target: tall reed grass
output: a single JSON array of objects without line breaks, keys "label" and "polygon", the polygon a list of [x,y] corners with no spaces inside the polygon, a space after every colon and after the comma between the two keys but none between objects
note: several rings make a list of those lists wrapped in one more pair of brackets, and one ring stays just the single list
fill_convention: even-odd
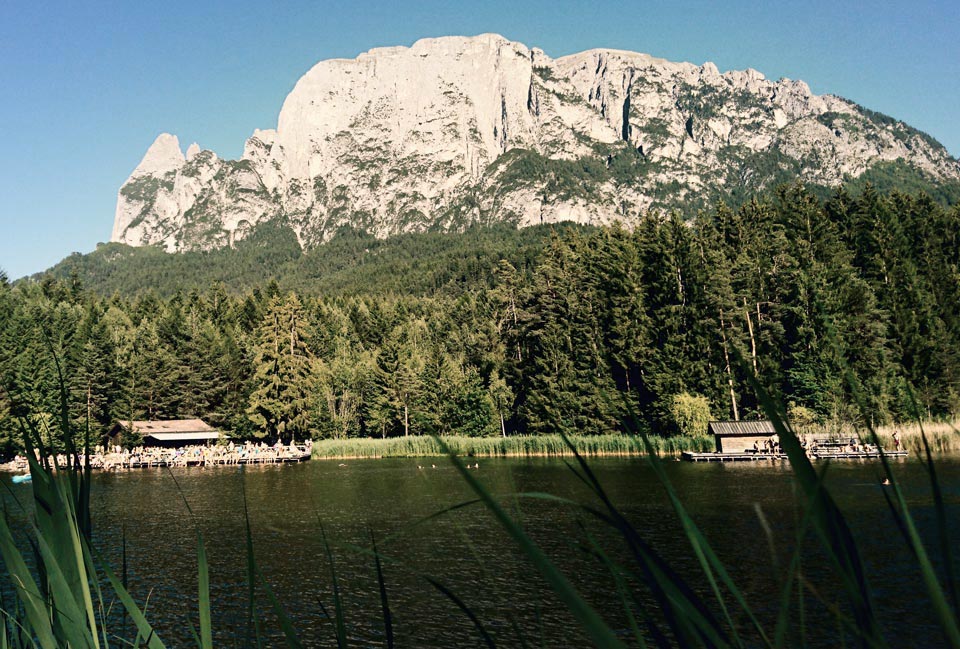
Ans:
[{"label": "tall reed grass", "polygon": [[922,455],[924,451],[923,440],[924,435],[932,451],[941,454],[950,454],[960,452],[960,420],[942,421],[916,421],[884,425],[875,427],[872,434],[870,427],[857,426],[848,422],[829,422],[822,424],[808,424],[796,430],[803,435],[816,435],[850,437],[870,437],[873,433],[880,440],[884,448],[893,448],[893,433],[896,431],[900,433],[902,444],[914,454]]},{"label": "tall reed grass", "polygon": [[[610,456],[639,456],[648,453],[640,437],[610,434],[572,437],[566,440],[560,435],[483,437],[444,436],[440,437],[414,436],[380,439],[374,438],[357,438],[342,440],[321,440],[314,443],[312,457],[318,459],[393,458],[443,456],[452,453],[461,457],[524,457],[573,456],[578,453],[587,457]],[[660,455],[678,455],[685,451],[705,452],[714,450],[714,440],[710,437],[675,436],[671,437],[650,436],[651,447]]]}]

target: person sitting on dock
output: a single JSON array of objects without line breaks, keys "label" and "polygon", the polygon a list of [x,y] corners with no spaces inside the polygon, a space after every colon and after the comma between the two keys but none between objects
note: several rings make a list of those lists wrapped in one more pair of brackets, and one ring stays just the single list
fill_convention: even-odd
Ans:
[{"label": "person sitting on dock", "polygon": [[759,454],[760,450],[759,443],[755,440],[753,444],[753,451],[755,454]]}]

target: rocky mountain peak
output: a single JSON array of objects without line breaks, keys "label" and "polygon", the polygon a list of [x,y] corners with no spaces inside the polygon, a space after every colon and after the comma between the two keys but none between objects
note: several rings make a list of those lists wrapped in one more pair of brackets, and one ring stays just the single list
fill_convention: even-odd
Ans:
[{"label": "rocky mountain peak", "polygon": [[131,177],[164,174],[170,171],[174,171],[182,166],[185,161],[177,136],[166,133],[162,133],[157,137],[133,172]]},{"label": "rocky mountain peak", "polygon": [[937,142],[902,123],[871,112],[839,97],[814,95],[803,81],[771,81],[753,69],[721,73],[714,64],[675,63],[637,52],[597,49],[558,58],[495,34],[421,39],[409,47],[376,48],[354,58],[320,61],[299,80],[282,105],[276,129],[256,130],[246,143],[241,160],[223,160],[193,144],[184,157],[175,136],[161,134],[119,193],[113,240],[138,245],[160,243],[170,251],[230,245],[264,221],[282,217],[306,246],[322,243],[344,225],[381,235],[432,228],[458,229],[473,223],[508,221],[521,225],[567,220],[596,223],[632,222],[648,209],[687,208],[713,196],[761,189],[792,178],[829,186],[883,164],[902,163],[931,179],[958,180],[960,167]]}]

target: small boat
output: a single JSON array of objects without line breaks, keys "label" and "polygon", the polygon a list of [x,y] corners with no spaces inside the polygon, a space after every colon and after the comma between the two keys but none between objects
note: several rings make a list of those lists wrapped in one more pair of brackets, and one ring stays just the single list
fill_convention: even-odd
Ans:
[{"label": "small boat", "polygon": [[12,480],[14,484],[25,483],[32,482],[32,477],[30,473],[26,474],[22,474],[13,476]]}]

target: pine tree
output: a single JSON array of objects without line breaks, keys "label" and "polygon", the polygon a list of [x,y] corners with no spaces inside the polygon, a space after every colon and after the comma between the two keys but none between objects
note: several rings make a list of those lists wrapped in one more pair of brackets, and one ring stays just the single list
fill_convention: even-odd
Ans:
[{"label": "pine tree", "polygon": [[257,428],[255,435],[285,442],[298,438],[303,439],[311,431],[311,408],[313,356],[308,345],[309,327],[303,307],[299,299],[292,294],[285,298],[278,296],[271,299],[258,330],[253,362],[253,390],[249,398],[247,415]]}]

